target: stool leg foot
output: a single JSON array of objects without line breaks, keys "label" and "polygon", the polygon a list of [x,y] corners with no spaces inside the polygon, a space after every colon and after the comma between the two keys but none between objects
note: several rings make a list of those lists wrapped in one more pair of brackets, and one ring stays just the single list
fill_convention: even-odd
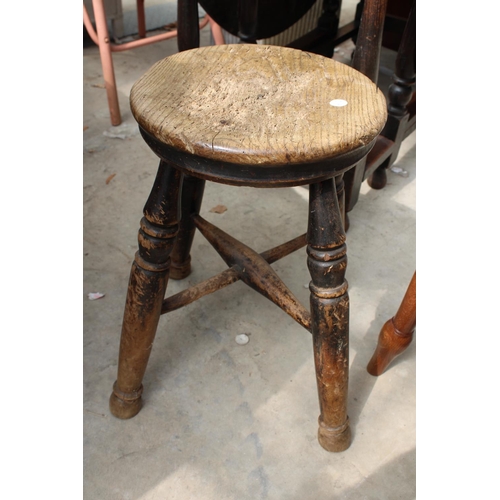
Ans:
[{"label": "stool leg foot", "polygon": [[191,216],[198,215],[201,207],[205,185],[205,180],[190,176],[184,175],[181,198],[181,219],[179,227],[179,232],[171,255],[172,259],[170,274],[170,278],[177,280],[186,278],[191,272],[191,259],[190,252],[196,229]]},{"label": "stool leg foot", "polygon": [[151,194],[146,204],[139,234],[139,250],[132,265],[122,327],[118,368],[118,374],[109,403],[111,413],[121,419],[131,418],[139,412],[142,406],[142,383],[154,340],[169,276],[170,256],[178,229],[178,198],[181,179],[181,173],[165,163],[161,162]]},{"label": "stool leg foot", "polygon": [[368,183],[371,188],[377,190],[382,189],[386,186],[387,182],[387,174],[385,166],[381,166],[374,171],[372,175],[368,179]]},{"label": "stool leg foot", "polygon": [[[135,261],[132,266],[122,327],[118,370],[118,374],[110,400],[110,412],[118,418],[130,418],[136,415],[141,409],[142,380],[146,369],[160,316],[162,304],[168,279],[168,270],[154,271],[144,269]],[[137,254],[136,259],[141,258]]]},{"label": "stool leg foot", "polygon": [[339,452],[344,451],[349,448],[351,441],[351,431],[348,417],[344,425],[338,428],[331,428],[327,426],[319,419],[318,440],[321,446],[326,450],[330,452]]},{"label": "stool leg foot", "polygon": [[170,278],[176,280],[181,280],[189,276],[192,270],[191,265],[191,259],[190,254],[187,259],[183,262],[174,264],[172,262],[170,273]]},{"label": "stool leg foot", "polygon": [[[128,419],[133,417],[138,414],[142,407],[142,400],[141,396],[134,393],[125,394],[120,392],[120,398],[112,391],[109,402],[109,407],[112,414],[116,417],[122,419]],[[142,384],[141,386],[141,393],[142,391]]]},{"label": "stool leg foot", "polygon": [[336,452],[343,451],[349,447],[351,440],[351,435],[347,413],[347,397],[349,362],[348,344],[349,302],[347,291],[347,283],[344,278],[347,263],[345,239],[342,217],[332,179],[310,185],[310,205],[308,229],[308,266],[312,279],[310,284],[313,345],[320,409],[318,439],[322,447],[329,451]]}]

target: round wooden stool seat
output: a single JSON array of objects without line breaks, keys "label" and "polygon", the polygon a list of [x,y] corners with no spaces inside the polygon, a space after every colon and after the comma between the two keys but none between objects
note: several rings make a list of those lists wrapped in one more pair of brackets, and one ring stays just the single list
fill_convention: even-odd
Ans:
[{"label": "round wooden stool seat", "polygon": [[[386,103],[383,95],[373,82],[360,73],[345,65],[318,55],[284,47],[244,44],[203,47],[178,53],[158,62],[133,86],[130,97],[131,109],[148,143],[156,150],[162,146],[181,155],[195,155],[211,162],[250,167],[248,175],[258,176],[267,168],[272,167],[322,163],[338,157],[348,157],[349,167],[364,156],[383,127],[386,119]],[[191,169],[196,170],[191,162]]]}]

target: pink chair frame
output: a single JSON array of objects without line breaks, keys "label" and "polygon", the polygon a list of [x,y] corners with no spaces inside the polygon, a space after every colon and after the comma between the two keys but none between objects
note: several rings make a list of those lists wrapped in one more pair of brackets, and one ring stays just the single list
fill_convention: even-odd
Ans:
[{"label": "pink chair frame", "polygon": [[[116,83],[112,57],[112,52],[116,52],[123,51],[173,38],[177,36],[177,29],[163,34],[147,37],[146,36],[144,0],[136,0],[137,4],[138,34],[140,39],[120,44],[115,44],[110,41],[107,25],[104,4],[104,0],[92,0],[96,29],[92,25],[88,12],[84,3],[83,8],[83,22],[91,38],[99,48],[100,56],[107,95],[108,104],[112,126],[118,126],[122,122],[118,99]],[[225,44],[221,28],[207,15],[200,21],[200,29],[204,28],[209,22],[210,24],[214,40],[216,44]]]}]

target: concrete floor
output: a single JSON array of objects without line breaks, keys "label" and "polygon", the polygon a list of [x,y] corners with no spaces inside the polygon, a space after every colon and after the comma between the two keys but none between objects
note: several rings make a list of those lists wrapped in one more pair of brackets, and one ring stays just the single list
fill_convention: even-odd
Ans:
[{"label": "concrete floor", "polygon": [[[347,238],[349,261],[347,272],[351,299],[349,412],[354,439],[349,450],[335,455],[324,451],[316,441],[318,405],[310,335],[271,303],[239,282],[161,318],[144,383],[144,408],[133,420],[120,421],[109,414],[108,400],[116,374],[121,322],[130,267],[136,248],[138,224],[156,172],[157,158],[142,141],[128,106],[129,88],[155,61],[176,51],[176,40],[113,55],[123,120],[121,127],[110,126],[98,49],[91,45],[83,48],[84,108],[84,307],[84,498],[90,500],[160,500],[287,499],[294,500],[353,499],[415,499],[415,341],[380,379],[365,372],[382,324],[395,313],[415,268],[415,133],[405,141],[397,165],[409,173],[407,178],[389,171],[387,188],[377,192],[364,184],[358,204],[350,214],[351,225]],[[307,219],[307,189],[301,188],[262,190],[207,184],[202,216],[261,252],[305,231]],[[193,244],[193,274],[183,282],[170,281],[167,296],[225,269],[225,263],[198,233]],[[300,250],[272,266],[306,306],[309,300],[305,250]],[[242,347],[235,342],[235,335],[247,333],[251,341]],[[104,298],[92,301],[86,297],[89,292],[104,292]],[[228,208],[222,215],[209,210],[220,203]],[[208,33],[205,29],[201,43],[207,43]],[[349,59],[344,50],[336,57]]]}]

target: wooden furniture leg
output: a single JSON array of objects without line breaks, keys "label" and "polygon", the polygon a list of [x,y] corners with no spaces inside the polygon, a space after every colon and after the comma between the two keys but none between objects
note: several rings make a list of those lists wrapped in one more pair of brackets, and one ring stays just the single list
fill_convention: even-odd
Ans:
[{"label": "wooden furniture leg", "polygon": [[367,367],[367,371],[372,375],[377,376],[383,373],[387,367],[395,357],[404,352],[412,341],[416,324],[416,272],[415,272],[409,285],[402,302],[395,316],[386,322],[380,332],[377,347]]},{"label": "wooden furniture leg", "polygon": [[124,315],[121,338],[118,367],[118,374],[110,399],[110,409],[112,414],[119,418],[126,419],[135,416],[141,409],[142,380],[147,366],[160,315],[169,275],[170,256],[178,230],[178,208],[179,190],[183,174],[165,162],[161,161],[153,188],[144,209],[144,216],[141,221],[138,238],[139,248],[132,266]]},{"label": "wooden furniture leg", "polygon": [[393,78],[393,82],[389,88],[388,97],[388,119],[383,131],[382,136],[394,142],[394,146],[391,150],[391,154],[368,178],[368,183],[372,189],[382,189],[387,184],[387,169],[396,161],[402,141],[413,131],[413,127],[409,129],[408,124],[410,116],[408,107],[413,95],[413,86],[416,81],[416,54],[415,50],[416,30],[416,14],[415,5],[412,6],[403,35],[400,47],[398,51]]},{"label": "wooden furniture leg", "polygon": [[[363,8],[363,17],[371,20],[359,29],[353,63],[353,67],[372,79],[376,83],[379,70],[380,43],[386,35],[394,35],[394,27],[398,31],[397,35],[388,39],[393,50],[395,40],[400,40],[392,83],[388,92],[388,116],[386,125],[379,136],[373,150],[357,166],[344,174],[346,194],[346,212],[351,211],[357,203],[362,183],[367,180],[368,185],[374,189],[381,189],[387,184],[387,168],[391,167],[397,159],[402,142],[416,129],[416,93],[413,88],[416,81],[415,43],[416,35],[416,13],[414,1],[390,2],[395,16],[384,16],[385,8],[380,0],[367,0],[357,6]],[[400,9],[408,9],[404,19],[399,16]],[[398,33],[402,29],[402,36]],[[400,27],[404,24],[404,30]]]},{"label": "wooden furniture leg", "polygon": [[178,235],[171,256],[172,260],[170,274],[170,278],[178,280],[185,278],[191,273],[191,261],[190,252],[196,229],[192,216],[199,215],[205,186],[205,180],[187,175],[185,175],[183,182],[181,200],[181,217]]},{"label": "wooden furniture leg", "polygon": [[348,340],[349,316],[349,301],[345,276],[347,261],[345,239],[343,224],[333,180],[331,179],[310,185],[307,261],[312,280],[310,284],[311,298],[311,318],[314,354],[320,409],[318,439],[322,447],[329,451],[339,452],[348,448],[350,444],[351,434],[347,412],[347,398],[349,363]]},{"label": "wooden furniture leg", "polygon": [[146,37],[146,28],[145,11],[144,0],[136,0],[137,15],[138,31],[138,35],[141,39]]},{"label": "wooden furniture leg", "polygon": [[112,126],[116,126],[121,124],[121,117],[118,99],[116,83],[113,64],[111,42],[109,36],[103,0],[93,0],[93,6],[100,56],[107,96],[111,122]]},{"label": "wooden furniture leg", "polygon": [[[387,0],[367,0],[358,4],[356,11],[356,17],[361,19],[361,16],[370,21],[362,23],[356,37],[356,49],[353,55],[353,61],[352,66],[377,84],[379,73],[379,65],[385,14],[387,5]],[[359,194],[364,177],[366,165],[366,157],[355,166],[344,174],[345,187],[346,191],[345,202],[346,213],[352,210],[358,200]]]},{"label": "wooden furniture leg", "polygon": [[344,232],[348,230],[348,219],[346,211],[345,198],[345,184],[343,179],[344,175],[342,174],[335,177],[335,185],[337,198],[339,206],[339,210],[341,215],[341,219],[343,223]]}]

